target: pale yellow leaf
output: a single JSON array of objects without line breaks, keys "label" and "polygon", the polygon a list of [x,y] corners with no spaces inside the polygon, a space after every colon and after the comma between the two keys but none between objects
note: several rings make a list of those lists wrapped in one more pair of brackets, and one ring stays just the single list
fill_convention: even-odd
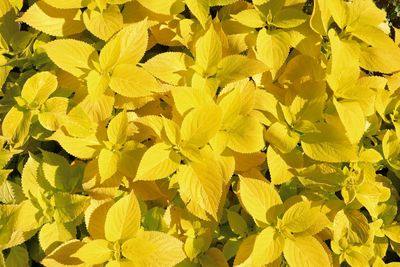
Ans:
[{"label": "pale yellow leaf", "polygon": [[67,36],[75,34],[82,32],[85,28],[83,23],[81,20],[81,16],[82,12],[78,9],[71,9],[61,10],[53,7],[49,5],[42,1],[38,1],[33,4],[23,15],[19,20],[25,23],[38,30],[50,35],[57,36]]},{"label": "pale yellow leaf", "polygon": [[165,233],[153,231],[140,232],[135,238],[130,239],[123,243],[122,248],[122,255],[132,261],[130,266],[137,267],[147,266],[150,267],[172,267],[182,261],[186,256],[183,250],[183,244],[180,240]]},{"label": "pale yellow leaf", "polygon": [[177,170],[179,166],[181,158],[175,151],[173,151],[172,147],[163,143],[157,143],[149,148],[144,154],[140,161],[135,180],[156,180],[161,179],[167,177]]},{"label": "pale yellow leaf", "polygon": [[130,97],[140,97],[151,96],[152,94],[161,90],[160,85],[157,81],[152,75],[142,68],[126,64],[120,64],[115,67],[111,77],[110,84],[111,89],[117,93],[123,96]]},{"label": "pale yellow leaf", "polygon": [[105,236],[107,240],[112,242],[119,241],[123,241],[133,237],[136,234],[140,227],[141,214],[139,205],[138,201],[132,190],[132,192],[128,195],[123,197],[119,200],[108,210],[104,226],[105,228]]},{"label": "pale yellow leaf", "polygon": [[62,39],[58,40],[55,40],[46,44],[44,48],[50,59],[60,68],[70,73],[76,77],[80,77],[84,76],[88,74],[90,70],[94,68],[94,62],[98,62],[98,55],[96,50],[90,45],[84,42],[72,39]]},{"label": "pale yellow leaf", "polygon": [[101,39],[106,41],[109,39],[118,31],[123,27],[123,18],[118,7],[114,5],[110,5],[109,7],[101,12],[94,10],[87,9],[83,14],[83,21],[86,27],[92,34]]}]

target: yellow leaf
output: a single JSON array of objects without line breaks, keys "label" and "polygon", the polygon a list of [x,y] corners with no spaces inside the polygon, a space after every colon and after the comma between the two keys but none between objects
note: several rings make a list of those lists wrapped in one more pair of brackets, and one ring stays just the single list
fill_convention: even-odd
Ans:
[{"label": "yellow leaf", "polygon": [[272,184],[280,184],[284,183],[288,181],[293,177],[295,172],[291,168],[301,168],[303,159],[300,151],[296,150],[296,149],[290,152],[285,154],[280,152],[276,149],[273,148],[273,146],[269,146],[267,152],[267,162]]},{"label": "yellow leaf", "polygon": [[327,34],[329,23],[331,16],[330,12],[328,8],[327,0],[316,0],[315,2],[314,0],[313,11],[311,15],[310,24],[310,25],[313,30],[321,35],[327,35]]},{"label": "yellow leaf", "polygon": [[187,165],[181,165],[177,173],[179,186],[179,193],[191,201],[195,202],[197,204],[215,219],[217,219],[217,215],[222,195],[222,189],[223,179],[221,176],[219,168],[209,160],[208,161],[196,162],[192,162]]},{"label": "yellow leaf", "polygon": [[400,48],[395,48],[391,49],[391,53],[388,54],[386,49],[371,47],[363,47],[361,51],[360,60],[360,66],[365,69],[372,71],[375,71],[389,74],[390,73],[396,72],[400,70],[400,62],[396,59],[400,57]]},{"label": "yellow leaf", "polygon": [[179,155],[174,151],[173,151],[172,147],[167,145],[163,143],[157,143],[149,148],[144,154],[139,164],[135,180],[154,180],[161,179],[167,177],[177,170],[179,166],[181,160]]},{"label": "yellow leaf", "polygon": [[118,152],[114,152],[105,148],[104,148],[100,151],[98,159],[99,171],[99,172],[101,179],[100,181],[101,183],[105,181],[111,177],[117,172],[118,168],[118,163],[120,158],[120,154]]},{"label": "yellow leaf", "polygon": [[248,227],[246,222],[241,215],[240,215],[236,212],[232,212],[234,211],[227,210],[227,217],[229,225],[231,229],[234,233],[239,235],[241,236],[245,236],[247,232],[247,227]]},{"label": "yellow leaf", "polygon": [[61,243],[74,239],[76,234],[76,230],[68,224],[64,224],[56,222],[47,223],[41,227],[38,237],[41,248],[48,254],[53,250]]},{"label": "yellow leaf", "polygon": [[392,240],[398,243],[400,243],[400,225],[398,224],[390,224],[392,225],[384,226],[383,231],[385,234],[387,236]]},{"label": "yellow leaf", "polygon": [[319,213],[316,209],[311,207],[311,203],[307,201],[301,201],[291,206],[284,214],[282,218],[281,225],[281,229],[285,229],[291,231],[289,232],[297,233],[305,231],[309,228],[315,223],[318,218]]},{"label": "yellow leaf", "polygon": [[110,122],[107,128],[107,132],[108,140],[113,144],[124,144],[126,140],[127,136],[128,124],[128,119],[126,111],[124,110],[114,117]]},{"label": "yellow leaf", "polygon": [[[111,66],[119,64],[128,64],[133,66],[137,64],[143,56],[147,48],[148,40],[147,24],[147,20],[144,20],[137,23],[127,25],[118,32],[102,49],[100,54],[100,58],[105,58],[101,60],[103,69],[106,66]],[[113,60],[114,64],[108,63]]]},{"label": "yellow leaf", "polygon": [[203,27],[204,28],[208,18],[209,14],[209,0],[185,0],[185,2],[189,9],[192,13],[199,21],[200,23]]},{"label": "yellow leaf", "polygon": [[34,108],[36,108],[43,104],[49,97],[57,88],[58,84],[57,77],[49,72],[41,72],[34,75],[28,79],[25,83],[21,92],[21,96],[25,100]]},{"label": "yellow leaf", "polygon": [[136,234],[140,227],[141,214],[139,205],[138,201],[132,190],[132,192],[128,195],[123,197],[119,200],[108,210],[104,226],[105,228],[105,236],[107,240],[112,242],[119,241],[123,241],[133,237]]},{"label": "yellow leaf", "polygon": [[276,231],[273,227],[267,227],[260,232],[257,236],[255,241],[253,250],[250,256],[255,267],[256,266],[263,266],[267,264],[271,263],[277,260],[281,256],[284,246],[285,240],[281,234]]},{"label": "yellow leaf", "polygon": [[212,248],[208,249],[205,254],[200,257],[199,260],[201,264],[202,267],[227,267],[229,266],[225,257],[223,253],[217,248]]},{"label": "yellow leaf", "polygon": [[271,70],[273,77],[274,77],[285,61],[289,53],[289,36],[285,31],[278,30],[271,32],[267,32],[265,28],[259,31],[256,43],[257,54],[257,58],[261,61]]},{"label": "yellow leaf", "polygon": [[31,123],[31,119],[32,115],[30,111],[22,111],[16,107],[12,107],[5,116],[1,126],[2,126],[2,132],[4,137],[17,147],[22,145],[26,142],[29,137],[29,131]]},{"label": "yellow leaf", "polygon": [[262,13],[255,9],[246,9],[236,14],[232,14],[231,17],[235,20],[244,25],[248,27],[255,28],[261,28],[265,26],[267,20],[262,15]]},{"label": "yellow leaf", "polygon": [[340,119],[346,131],[346,134],[349,140],[353,144],[358,144],[364,133],[365,126],[365,122],[364,114],[359,103],[355,101],[338,101],[334,98],[333,102]]},{"label": "yellow leaf", "polygon": [[176,87],[171,90],[174,101],[175,107],[179,114],[183,115],[191,109],[197,107],[204,105],[209,105],[214,103],[214,102],[211,96],[203,90],[198,88],[184,87]]},{"label": "yellow leaf", "polygon": [[328,65],[327,75],[328,73],[327,81],[334,92],[342,88],[350,87],[354,85],[357,81],[360,72],[359,65],[359,48],[358,44],[354,41],[348,40],[341,40],[337,34],[334,30],[330,30],[328,34],[331,43],[332,55],[330,65]]},{"label": "yellow leaf", "polygon": [[275,15],[271,24],[280,28],[294,28],[306,22],[306,21],[308,17],[301,9],[293,8],[284,8]]},{"label": "yellow leaf", "polygon": [[109,39],[118,31],[123,27],[123,18],[118,7],[115,5],[110,5],[109,7],[101,12],[94,10],[87,9],[83,14],[83,21],[86,27],[92,34],[101,39],[106,41]]},{"label": "yellow leaf", "polygon": [[286,260],[290,266],[307,266],[312,267],[329,266],[333,266],[331,257],[324,248],[318,240],[311,236],[306,236],[302,237],[296,237],[292,240],[293,239],[285,239],[284,256]]},{"label": "yellow leaf", "polygon": [[85,7],[85,2],[88,2],[85,0],[71,0],[67,1],[51,0],[42,0],[46,3],[56,8],[63,9],[67,9],[80,8]]},{"label": "yellow leaf", "polygon": [[68,135],[61,130],[57,130],[48,140],[54,140],[58,142],[68,153],[76,157],[83,159],[89,159],[94,157],[100,147],[100,143],[98,141],[94,136],[90,136],[83,138],[78,138],[72,137]]},{"label": "yellow leaf", "polygon": [[344,259],[347,260],[345,261],[351,265],[349,266],[358,267],[363,267],[370,266],[368,257],[365,255],[357,251],[353,250],[349,249],[351,250],[347,250],[344,254]]},{"label": "yellow leaf", "polygon": [[57,40],[47,43],[44,48],[50,59],[60,68],[70,73],[76,77],[81,77],[88,74],[90,70],[94,68],[94,62],[98,62],[98,57],[97,52],[92,46],[84,42],[76,40],[70,39],[60,39],[62,40]]},{"label": "yellow leaf", "polygon": [[265,145],[263,137],[263,126],[255,117],[249,116],[238,115],[231,123],[225,130],[228,137],[227,146],[234,151],[241,153],[252,153],[260,151]]},{"label": "yellow leaf", "polygon": [[221,126],[222,114],[221,110],[218,106],[214,104],[204,105],[194,109],[187,114],[183,120],[181,127],[181,138],[183,142],[199,147],[201,147],[208,143],[208,142],[217,132]]},{"label": "yellow leaf", "polygon": [[72,256],[80,259],[84,263],[92,265],[101,264],[111,259],[113,252],[112,244],[109,241],[101,239],[96,239],[98,240],[93,240],[86,243],[75,252]]},{"label": "yellow leaf", "polygon": [[41,125],[48,130],[55,131],[59,129],[63,123],[65,118],[68,107],[69,102],[69,98],[59,97],[52,97],[46,101],[42,107],[42,111],[38,114],[38,118]]},{"label": "yellow leaf", "polygon": [[218,66],[217,79],[221,82],[220,87],[232,82],[241,80],[263,72],[267,70],[267,67],[260,61],[243,56],[239,55],[232,55],[225,57],[219,62]]},{"label": "yellow leaf", "polygon": [[348,19],[348,8],[345,1],[340,0],[327,0],[326,3],[332,16],[334,20],[342,30],[343,28],[347,25]]},{"label": "yellow leaf", "polygon": [[61,10],[53,7],[49,5],[42,1],[38,1],[33,4],[23,15],[19,20],[33,27],[50,35],[57,36],[67,36],[75,34],[82,32],[85,28],[83,23],[80,18],[82,12],[78,9],[73,9]]},{"label": "yellow leaf", "polygon": [[215,74],[217,70],[217,66],[219,62],[222,58],[222,44],[219,36],[212,25],[211,25],[203,36],[198,39],[195,45],[195,61],[196,65],[200,70],[201,74],[205,77],[211,76]]},{"label": "yellow leaf", "polygon": [[186,257],[183,248],[183,244],[180,240],[165,233],[153,231],[140,232],[135,238],[130,239],[123,243],[122,248],[122,255],[131,261],[132,266],[136,267],[149,266],[149,267],[154,266],[172,267],[176,265]]},{"label": "yellow leaf", "polygon": [[344,134],[344,133],[340,131],[332,126],[327,124],[316,124],[318,131],[314,132],[307,133],[302,137],[301,144],[304,151],[306,155],[315,160],[323,161],[328,162],[348,162],[355,161],[357,158],[356,147],[352,145]]},{"label": "yellow leaf", "polygon": [[66,242],[62,244],[54,250],[41,261],[42,264],[46,266],[62,267],[63,266],[81,266],[83,262],[77,258],[76,257],[72,257],[72,254],[76,252],[79,248],[83,246],[84,244],[82,241],[74,239]]},{"label": "yellow leaf", "polygon": [[268,129],[265,134],[265,140],[277,148],[283,153],[288,153],[292,151],[296,146],[300,139],[298,134],[297,133],[290,130],[289,127],[280,122],[274,122]]},{"label": "yellow leaf", "polygon": [[282,203],[279,195],[273,185],[269,184],[265,181],[253,178],[240,176],[239,195],[241,202],[245,208],[249,213],[257,222],[261,222],[266,224],[271,223],[275,220],[277,215],[276,210]]},{"label": "yellow leaf", "polygon": [[139,3],[147,9],[155,13],[165,15],[171,15],[181,13],[184,9],[184,3],[183,1],[171,0],[155,0],[151,1],[145,0],[137,0]]},{"label": "yellow leaf", "polygon": [[157,54],[146,62],[142,67],[157,78],[161,80],[170,84],[175,85],[182,84],[185,80],[184,74],[190,66],[194,64],[193,59],[187,55],[183,53],[177,52],[167,52],[165,53]]},{"label": "yellow leaf", "polygon": [[159,84],[154,77],[142,68],[137,67],[126,64],[120,64],[115,67],[111,77],[110,84],[111,89],[117,93],[124,96],[129,97],[140,97],[151,96],[154,92],[159,92],[161,88]]}]

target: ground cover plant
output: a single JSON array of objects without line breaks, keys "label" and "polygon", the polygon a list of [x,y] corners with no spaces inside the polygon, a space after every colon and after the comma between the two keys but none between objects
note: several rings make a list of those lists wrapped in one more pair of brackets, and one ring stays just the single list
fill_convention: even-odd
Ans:
[{"label": "ground cover plant", "polygon": [[220,267],[233,266],[250,267],[273,266],[314,267],[337,266],[400,266],[400,226],[398,212],[400,177],[400,34],[395,1],[351,0],[252,0],[0,0],[0,111],[1,127],[0,144],[0,266],[15,267],[33,266]]}]

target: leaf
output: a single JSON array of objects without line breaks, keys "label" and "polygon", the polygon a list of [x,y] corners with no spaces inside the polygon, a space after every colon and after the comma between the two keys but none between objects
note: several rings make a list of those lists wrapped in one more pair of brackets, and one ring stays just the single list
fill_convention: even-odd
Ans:
[{"label": "leaf", "polygon": [[229,83],[241,80],[263,72],[267,70],[267,67],[260,61],[243,56],[239,55],[233,55],[222,58],[218,65],[219,70],[216,77],[220,80],[221,86],[223,86]]},{"label": "leaf", "polygon": [[383,227],[383,231],[387,237],[395,242],[400,243],[400,225],[398,224],[390,224],[392,225],[385,226]]},{"label": "leaf", "polygon": [[34,75],[27,80],[23,87],[21,93],[21,97],[34,107],[37,107],[43,104],[49,97],[57,88],[58,84],[57,77],[49,72],[41,72]]},{"label": "leaf", "polygon": [[130,239],[123,243],[122,248],[122,255],[131,261],[132,266],[161,266],[170,267],[174,266],[180,262],[186,257],[182,249],[183,244],[180,240],[162,232],[149,231],[139,233],[135,238]]},{"label": "leaf", "polygon": [[301,144],[304,151],[306,155],[315,160],[329,162],[348,162],[355,161],[357,158],[356,148],[352,145],[344,135],[344,133],[340,132],[332,126],[323,124],[317,124],[318,132],[306,133],[302,138]]},{"label": "leaf", "polygon": [[[147,48],[148,40],[147,24],[147,20],[144,20],[137,23],[131,24],[124,27],[105,45],[101,51],[100,55],[100,59],[102,68],[105,66],[111,66],[123,64],[128,64],[132,67],[138,63],[143,56]],[[108,63],[111,59],[115,63],[113,64]]]},{"label": "leaf", "polygon": [[300,139],[298,134],[290,130],[289,127],[280,122],[274,122],[268,129],[265,134],[265,140],[278,149],[283,153],[288,153],[292,151],[297,145]]},{"label": "leaf", "polygon": [[327,254],[326,250],[324,248],[314,237],[310,236],[306,236],[302,237],[296,237],[292,240],[293,239],[285,239],[284,254],[286,260],[290,266],[308,266],[312,267],[327,266],[333,266],[332,263],[331,256]]},{"label": "leaf", "polygon": [[49,152],[42,150],[43,160],[41,167],[43,171],[43,174],[46,179],[53,187],[63,191],[67,191],[72,192],[76,185],[78,181],[77,179],[73,178],[74,175],[67,159],[60,155],[55,153]]},{"label": "leaf", "polygon": [[98,57],[97,52],[92,46],[84,42],[76,40],[70,39],[62,39],[58,40],[55,40],[46,44],[44,47],[45,50],[50,59],[60,68],[70,73],[76,77],[80,77],[84,76],[88,74],[90,70],[94,68],[94,62],[98,62]]},{"label": "leaf", "polygon": [[257,40],[256,42],[257,58],[267,66],[271,71],[273,76],[275,76],[277,72],[281,67],[285,61],[289,53],[289,37],[287,33],[283,31],[278,30],[271,32],[267,32],[266,29],[261,29],[258,34]]},{"label": "leaf", "polygon": [[171,0],[155,0],[151,1],[143,0],[137,0],[142,6],[151,11],[158,14],[167,15],[179,14],[180,13],[184,10],[184,3],[183,1]]},{"label": "leaf", "polygon": [[231,17],[235,20],[244,25],[248,27],[255,28],[261,28],[265,26],[266,22],[266,18],[263,17],[261,12],[255,9],[246,9],[236,14],[232,14]]},{"label": "leaf", "polygon": [[116,115],[110,122],[107,128],[107,134],[109,141],[113,144],[123,144],[126,142],[128,126],[128,119],[126,111],[124,110]]},{"label": "leaf", "polygon": [[243,218],[243,217],[238,214],[237,212],[232,212],[234,211],[227,210],[227,214],[228,222],[230,227],[234,233],[239,235],[240,236],[245,236],[247,232],[247,227],[248,227],[246,222]]},{"label": "leaf", "polygon": [[306,22],[306,21],[308,17],[302,10],[294,8],[284,8],[275,15],[271,24],[277,27],[282,28],[294,28]]},{"label": "leaf", "polygon": [[275,210],[278,206],[282,204],[280,197],[274,186],[262,180],[240,176],[239,191],[239,195],[241,203],[248,212],[253,218],[255,220],[266,224],[271,223],[276,219],[276,214]]},{"label": "leaf", "polygon": [[332,51],[332,55],[330,63],[328,66],[327,75],[328,73],[327,80],[329,85],[334,92],[339,90],[343,88],[354,86],[358,79],[360,73],[359,64],[359,60],[360,50],[358,45],[356,42],[349,40],[341,40],[334,30],[330,30],[328,34],[331,45]]},{"label": "leaf", "polygon": [[267,162],[272,184],[281,184],[289,181],[294,175],[295,171],[292,171],[292,168],[301,167],[303,159],[300,151],[294,149],[292,152],[284,154],[273,148],[273,146],[269,146],[267,152]]},{"label": "leaf", "polygon": [[156,180],[161,179],[167,177],[177,170],[179,166],[181,158],[171,147],[163,143],[157,143],[148,149],[144,154],[139,164],[135,180]]},{"label": "leaf", "polygon": [[16,146],[14,147],[22,146],[26,142],[29,137],[29,131],[31,123],[31,119],[32,115],[30,111],[24,112],[13,106],[3,119],[2,126],[2,130],[3,136]]},{"label": "leaf", "polygon": [[29,256],[28,252],[26,248],[22,246],[18,246],[11,248],[7,257],[6,258],[5,262],[5,266],[10,267],[26,267],[30,266],[29,263]]},{"label": "leaf", "polygon": [[150,96],[154,93],[160,91],[160,85],[152,75],[142,68],[125,64],[120,65],[116,66],[112,74],[110,82],[110,88],[117,93],[123,96],[130,97],[143,97]]},{"label": "leaf", "polygon": [[83,14],[83,21],[86,27],[92,34],[101,39],[106,41],[110,38],[123,27],[123,18],[118,7],[114,5],[110,5],[109,7],[101,12],[95,10],[91,10],[87,9]]},{"label": "leaf", "polygon": [[185,2],[191,12],[199,21],[201,25],[205,28],[206,22],[208,18],[209,14],[209,0],[185,0]]},{"label": "leaf", "polygon": [[273,227],[267,227],[260,232],[257,236],[254,243],[254,247],[252,252],[250,256],[254,265],[261,266],[271,263],[278,259],[281,255],[284,248],[285,240],[281,234],[277,232]]},{"label": "leaf", "polygon": [[106,240],[100,239],[96,239],[98,240],[93,240],[88,242],[78,249],[72,256],[80,259],[84,263],[92,265],[101,264],[110,260],[113,254],[113,249],[111,243]]},{"label": "leaf", "polygon": [[264,148],[265,144],[262,136],[263,132],[263,126],[255,117],[249,116],[238,115],[227,129],[225,129],[228,137],[227,146],[234,151],[241,153],[252,153],[257,152]]},{"label": "leaf", "polygon": [[208,142],[217,132],[221,126],[222,114],[221,110],[218,106],[214,104],[204,105],[200,107],[194,109],[185,116],[182,122],[181,129],[181,138],[184,143],[193,145],[197,147],[201,147],[208,143]]},{"label": "leaf", "polygon": [[70,0],[66,2],[61,2],[58,0],[42,0],[46,3],[56,8],[63,9],[67,9],[80,8],[85,7],[85,2],[88,2],[85,0]]},{"label": "leaf", "polygon": [[23,16],[17,20],[26,23],[36,29],[50,35],[57,36],[67,36],[75,34],[82,32],[85,28],[83,22],[80,20],[81,12],[79,9],[72,9],[60,10],[49,5],[42,1],[38,1],[33,4],[23,15]]},{"label": "leaf", "polygon": [[68,103],[69,99],[64,97],[52,97],[46,101],[42,107],[42,111],[38,115],[38,119],[41,125],[46,129],[50,131],[55,131],[59,129],[64,121],[68,107]]},{"label": "leaf", "polygon": [[330,12],[328,8],[328,4],[326,4],[327,0],[316,0],[315,2],[314,0],[313,11],[311,15],[310,24],[310,25],[313,30],[321,35],[327,35],[327,34],[329,23],[331,16]]},{"label": "leaf", "polygon": [[85,159],[89,159],[94,157],[100,148],[100,144],[97,139],[93,136],[89,136],[85,138],[76,138],[65,134],[62,130],[57,130],[48,140],[54,140],[58,142],[68,153],[78,158]]},{"label": "leaf", "polygon": [[353,144],[358,144],[364,133],[365,125],[365,120],[363,111],[359,103],[355,101],[338,101],[334,99],[333,102],[337,112],[338,112],[341,121],[343,125],[346,130],[346,134],[349,140]]},{"label": "leaf", "polygon": [[56,222],[47,223],[41,227],[38,237],[39,239],[40,246],[46,254],[48,254],[61,244],[65,242],[75,238],[76,232],[75,227],[68,224],[64,224]]},{"label": "leaf", "polygon": [[183,196],[197,204],[215,219],[216,219],[221,197],[222,197],[222,185],[223,179],[219,171],[218,166],[216,166],[210,162],[203,161],[201,162],[192,162],[187,165],[181,165],[177,174],[178,175],[179,191]]},{"label": "leaf", "polygon": [[391,73],[396,72],[400,70],[400,63],[395,59],[400,56],[400,52],[399,48],[391,50],[391,54],[385,53],[386,49],[370,47],[362,48],[360,56],[360,65],[361,67],[370,71],[375,71],[388,74]]},{"label": "leaf", "polygon": [[305,231],[309,228],[319,219],[318,216],[319,214],[317,209],[311,207],[311,203],[307,201],[301,201],[291,206],[284,214],[282,218],[281,224],[281,229],[286,229],[294,233],[299,233]]},{"label": "leaf", "polygon": [[71,194],[59,192],[54,194],[52,200],[52,204],[55,209],[54,218],[57,222],[66,223],[75,220],[78,216],[82,215],[85,210],[89,204],[89,197],[75,194]]},{"label": "leaf", "polygon": [[204,35],[200,37],[197,41],[195,45],[195,61],[196,65],[200,70],[201,74],[206,77],[211,76],[215,74],[217,70],[217,66],[219,62],[222,58],[222,44],[220,38],[215,30],[213,26],[210,26]]},{"label": "leaf", "polygon": [[42,264],[46,266],[66,266],[81,265],[82,261],[77,258],[72,256],[77,250],[85,244],[82,241],[74,239],[64,243],[58,247],[54,250],[41,261]]},{"label": "leaf", "polygon": [[336,213],[333,223],[334,230],[333,235],[334,240],[339,240],[343,237],[347,239],[349,243],[354,244],[363,244],[367,242],[370,233],[370,229],[367,218],[358,210],[346,211],[342,210]]},{"label": "leaf", "polygon": [[120,154],[117,152],[112,151],[105,148],[104,148],[100,151],[98,159],[99,171],[99,172],[101,179],[100,181],[101,183],[105,181],[111,177],[117,172],[118,168],[118,163],[120,159]]},{"label": "leaf", "polygon": [[193,59],[187,55],[183,53],[177,52],[167,52],[156,55],[143,64],[143,68],[155,77],[165,82],[173,85],[177,85],[182,83],[185,79],[184,75],[188,68],[194,64]]},{"label": "leaf", "polygon": [[225,257],[223,253],[217,248],[214,248],[214,247],[207,250],[206,253],[199,258],[199,261],[202,267],[227,267],[229,266]]},{"label": "leaf", "polygon": [[123,197],[119,200],[108,210],[104,226],[105,228],[105,236],[107,240],[112,242],[119,241],[123,241],[133,237],[136,234],[140,227],[141,214],[139,205],[138,201],[132,190],[132,192],[128,195]]}]

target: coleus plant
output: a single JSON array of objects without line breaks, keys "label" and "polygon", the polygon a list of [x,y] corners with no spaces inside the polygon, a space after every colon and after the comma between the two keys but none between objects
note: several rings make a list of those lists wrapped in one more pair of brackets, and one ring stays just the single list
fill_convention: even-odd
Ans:
[{"label": "coleus plant", "polygon": [[91,0],[56,1],[52,0],[0,0],[0,83],[2,87],[0,105],[1,130],[0,141],[0,266],[117,266],[240,267],[279,266],[397,266],[400,258],[400,228],[398,212],[400,165],[400,97],[400,31],[387,23],[385,11],[377,8],[372,0],[316,0],[312,1],[298,0]]}]

